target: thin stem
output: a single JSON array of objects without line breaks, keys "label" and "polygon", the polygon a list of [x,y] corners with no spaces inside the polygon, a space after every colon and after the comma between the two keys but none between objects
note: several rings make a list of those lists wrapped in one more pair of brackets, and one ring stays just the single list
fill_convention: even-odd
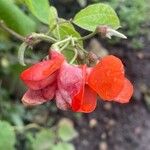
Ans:
[{"label": "thin stem", "polygon": [[66,42],[70,41],[71,39],[71,37],[69,37],[65,39],[54,44],[56,46],[57,46]]},{"label": "thin stem", "polygon": [[58,24],[71,23],[72,21],[72,19],[68,20],[58,20]]},{"label": "thin stem", "polygon": [[74,50],[73,50],[75,54],[74,55],[74,56],[69,63],[72,64],[73,64],[77,57],[78,53],[77,49],[75,47]]},{"label": "thin stem", "polygon": [[23,42],[19,48],[18,53],[18,58],[19,62],[22,66],[26,66],[25,62],[24,61],[24,55],[25,51],[28,46],[26,42]]},{"label": "thin stem", "polygon": [[69,45],[70,41],[66,42],[60,49],[60,51],[62,51]]},{"label": "thin stem", "polygon": [[18,39],[22,41],[25,41],[25,37],[22,36],[14,31],[7,27],[3,20],[0,20],[0,28],[1,28],[12,35]]},{"label": "thin stem", "polygon": [[14,130],[16,131],[20,131],[21,130],[22,131],[23,129],[23,131],[31,129],[40,129],[44,128],[38,125],[39,124],[32,123],[30,124],[29,124],[25,126],[14,126]]},{"label": "thin stem", "polygon": [[56,29],[58,36],[59,41],[60,40],[60,36],[59,29],[59,25],[57,23],[56,28]]},{"label": "thin stem", "polygon": [[83,47],[79,44],[75,45],[81,50],[86,53],[89,53],[83,48],[81,48]]},{"label": "thin stem", "polygon": [[71,39],[71,43],[74,48],[75,45],[75,41],[72,37]]},{"label": "thin stem", "polygon": [[34,39],[35,37],[36,40],[40,39],[38,40],[42,40],[53,43],[57,42],[57,40],[56,39],[44,34],[40,33],[41,34],[35,33],[34,33],[30,36]]},{"label": "thin stem", "polygon": [[90,38],[96,35],[97,33],[97,31],[93,32],[83,37],[76,39],[79,40],[85,40]]}]

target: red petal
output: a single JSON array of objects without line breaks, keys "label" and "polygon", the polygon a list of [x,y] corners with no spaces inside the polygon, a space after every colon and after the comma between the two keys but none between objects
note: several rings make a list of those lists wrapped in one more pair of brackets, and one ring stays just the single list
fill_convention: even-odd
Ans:
[{"label": "red petal", "polygon": [[65,110],[66,110],[72,107],[73,111],[84,112],[88,113],[94,110],[96,106],[96,92],[95,92],[88,86],[89,85],[85,86],[86,74],[86,66],[85,64],[82,68],[77,66],[73,66],[66,63],[64,63],[60,70],[60,72],[58,76],[58,90],[56,93],[56,103],[59,108]]},{"label": "red petal", "polygon": [[45,79],[39,81],[35,81],[27,80],[24,81],[25,83],[30,89],[35,90],[39,90],[51,84],[55,81],[56,81],[58,72],[56,70],[56,72],[52,74],[48,77]]},{"label": "red petal", "polygon": [[[52,74],[57,70],[59,69],[64,60],[64,59],[63,55],[60,54],[56,52],[52,51],[52,53],[51,60],[43,61],[32,66],[26,70],[22,72],[21,76],[20,76],[21,78],[29,88],[34,89],[34,90],[41,89],[47,86],[47,85],[52,83],[55,77],[54,76],[56,75],[53,75]],[[51,75],[52,75],[52,77],[50,77]]]},{"label": "red petal", "polygon": [[78,112],[90,113],[91,112],[96,108],[96,104],[97,100],[96,99],[96,95],[97,95],[95,91],[94,91],[87,85],[85,85],[86,79],[86,67],[84,64],[83,69],[83,79],[82,86],[79,93],[74,96],[72,100],[72,104],[71,106],[73,111]]},{"label": "red petal", "polygon": [[73,96],[80,91],[80,89],[82,85],[82,72],[81,68],[71,65],[70,65],[66,63],[64,63],[60,69],[59,74],[57,80],[58,88],[58,92],[56,93],[56,101],[59,101],[59,99],[57,99],[57,94],[58,93],[60,94],[63,100],[67,102],[67,103],[71,105],[71,101]]},{"label": "red petal", "polygon": [[107,56],[102,59],[101,60],[93,69],[90,74],[88,80],[88,84],[92,89],[96,91],[101,98],[107,100],[112,100],[112,98],[116,97],[119,93],[123,87],[124,81],[124,68],[122,63],[120,59],[114,56],[110,55],[111,56]]},{"label": "red petal", "polygon": [[123,88],[119,94],[119,95],[113,100],[120,103],[128,103],[130,99],[133,94],[133,86],[129,80],[127,79],[125,79],[124,83],[124,87]]},{"label": "red petal", "polygon": [[47,86],[46,88],[39,90],[33,90],[29,89],[24,95],[22,99],[22,101],[24,104],[30,106],[28,105],[32,106],[41,104],[50,100],[54,97],[55,92],[56,88],[56,84],[52,84],[54,85]]},{"label": "red petal", "polygon": [[95,110],[97,102],[96,96],[97,96],[96,92],[91,89],[87,84],[84,88],[85,89],[80,91],[82,92],[80,92],[73,98],[72,103],[72,110],[76,112],[77,112],[89,113]]}]

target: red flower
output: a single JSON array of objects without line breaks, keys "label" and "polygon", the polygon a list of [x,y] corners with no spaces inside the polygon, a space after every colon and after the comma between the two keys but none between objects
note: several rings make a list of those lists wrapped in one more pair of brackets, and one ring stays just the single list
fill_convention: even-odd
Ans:
[{"label": "red flower", "polygon": [[24,95],[22,99],[22,101],[25,105],[29,105],[32,106],[41,104],[50,100],[53,99],[54,95],[55,95],[56,87],[56,83],[53,83],[53,84],[46,87],[42,89],[38,90],[33,90],[31,89],[27,90],[27,91]]},{"label": "red flower", "polygon": [[51,51],[51,59],[49,60],[45,60],[34,65],[29,68],[21,73],[21,78],[24,82],[29,88],[29,89],[25,94],[22,99],[23,103],[27,104],[28,105],[37,105],[52,99],[53,98],[55,94],[56,84],[56,80],[58,72],[58,70],[61,66],[64,61],[64,59],[63,55],[55,51]]},{"label": "red flower", "polygon": [[90,112],[94,110],[96,106],[96,93],[87,85],[85,85],[86,77],[86,65],[82,66],[75,66],[64,63],[61,68],[59,73],[57,81],[58,85],[58,89],[56,93],[56,99],[57,107],[64,110],[71,108],[73,111],[80,112]]},{"label": "red flower", "polygon": [[21,74],[21,78],[24,82],[29,88],[29,89],[24,95],[22,99],[23,103],[30,105],[36,105],[41,104],[50,100],[55,97],[57,107],[63,110],[71,109],[71,111],[88,113],[93,111],[96,107],[97,100],[96,99],[97,93],[103,100],[114,101],[124,103],[128,102],[132,95],[133,91],[133,87],[129,80],[125,78],[124,72],[124,68],[121,60],[114,56],[107,56],[100,60],[95,67],[89,68],[85,65],[81,66],[73,65],[68,64],[64,59],[63,55],[55,51],[51,51],[50,60],[46,60],[36,64],[32,66],[26,70]]},{"label": "red flower", "polygon": [[75,95],[74,96],[72,100],[72,110],[77,112],[81,112],[88,113],[94,111],[96,107],[97,101],[97,93],[86,84],[86,81],[88,77],[89,72],[90,74],[90,69],[86,67],[86,65],[85,65],[83,66],[82,67],[82,85],[79,92]]},{"label": "red flower", "polygon": [[100,97],[104,100],[112,101],[116,101],[121,103],[125,103],[129,101],[133,93],[133,87],[131,83],[125,77],[124,72],[124,68],[122,63],[120,59],[114,56],[110,55],[111,56],[107,56],[100,60],[98,64],[94,67],[89,76],[88,80],[88,84],[91,88],[97,92]]}]

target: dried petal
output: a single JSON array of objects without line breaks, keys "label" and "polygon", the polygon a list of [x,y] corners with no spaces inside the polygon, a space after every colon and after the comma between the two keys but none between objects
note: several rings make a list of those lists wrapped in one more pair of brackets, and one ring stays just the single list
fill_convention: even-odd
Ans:
[{"label": "dried petal", "polygon": [[70,109],[70,104],[65,101],[65,99],[64,99],[59,91],[56,91],[56,99],[55,97],[56,101],[56,104],[58,108],[62,110],[66,110]]},{"label": "dried petal", "polygon": [[[82,85],[82,69],[78,67],[64,63],[60,69],[60,70],[57,80],[58,87],[58,91],[56,92],[56,101],[58,104],[60,100],[61,99],[61,101],[64,101],[70,105],[71,105],[72,99],[72,98],[75,94],[79,92]],[[58,96],[57,95],[58,94],[62,96]],[[60,97],[60,99],[59,99],[58,97]]]},{"label": "dried petal", "polygon": [[114,56],[110,55],[105,57],[93,68],[93,69],[90,74],[87,82],[90,87],[97,92],[100,97],[105,100],[111,100],[118,95],[123,87],[124,83],[124,68],[122,63],[120,59]]},{"label": "dried petal", "polygon": [[24,95],[22,99],[22,102],[26,105],[30,106],[39,105],[52,99],[54,96],[56,88],[56,84],[51,84],[53,85],[50,85],[43,89],[39,90],[35,90],[29,89]]}]

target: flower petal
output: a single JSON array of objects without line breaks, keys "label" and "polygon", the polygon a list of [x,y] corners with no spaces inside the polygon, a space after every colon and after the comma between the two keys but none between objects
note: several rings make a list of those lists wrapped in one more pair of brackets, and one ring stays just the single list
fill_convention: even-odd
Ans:
[{"label": "flower petal", "polygon": [[57,99],[57,94],[59,93],[65,102],[66,101],[70,106],[71,104],[72,98],[75,94],[79,92],[82,85],[82,69],[80,67],[71,65],[66,63],[64,63],[61,67],[59,73],[58,78],[57,76],[58,91],[56,93],[56,101],[59,101],[59,99]]},{"label": "flower petal", "polygon": [[58,72],[57,71],[55,72],[45,79],[39,81],[35,81],[27,80],[24,81],[25,83],[30,89],[35,90],[39,90],[46,87],[47,86],[51,84],[56,81]]},{"label": "flower petal", "polygon": [[88,73],[89,73],[91,69],[88,69],[85,64],[83,67],[82,65],[82,71],[83,77],[82,81],[83,79],[81,90],[80,88],[80,92],[75,95],[72,100],[72,104],[71,106],[73,111],[78,112],[90,113],[91,112],[96,108],[97,101],[96,96],[97,95],[95,91],[91,89],[88,85],[85,85]]},{"label": "flower petal", "polygon": [[119,93],[123,87],[124,83],[124,68],[122,63],[120,59],[114,56],[110,55],[101,59],[99,63],[93,68],[88,78],[88,84],[92,89],[96,91],[101,98],[105,100],[112,100],[112,98],[116,97]]},{"label": "flower petal", "polygon": [[65,101],[67,100],[64,99],[59,91],[56,91],[56,104],[58,108],[62,110],[66,110],[70,109],[70,104]]},{"label": "flower petal", "polygon": [[72,101],[72,110],[76,112],[90,113],[91,112],[95,110],[97,102],[97,98],[96,100],[97,95],[95,91],[94,91],[87,85],[86,84],[83,90],[82,90],[76,95],[75,96]]},{"label": "flower petal", "polygon": [[29,89],[24,95],[22,99],[22,102],[26,105],[30,106],[39,105],[52,99],[54,96],[56,88],[56,84],[52,84],[54,85],[47,86],[46,88],[39,90],[35,90]]},{"label": "flower petal", "polygon": [[56,74],[54,75],[53,73],[59,69],[62,64],[64,60],[64,59],[63,55],[59,54],[58,52],[52,51],[51,54],[51,60],[49,60],[43,61],[32,66],[21,73],[21,78],[28,87],[34,90],[42,89],[43,88],[52,83],[55,79]]},{"label": "flower petal", "polygon": [[114,101],[121,103],[128,103],[130,99],[133,94],[133,86],[129,80],[127,79],[125,79],[123,88],[119,94],[115,99],[114,97]]}]

